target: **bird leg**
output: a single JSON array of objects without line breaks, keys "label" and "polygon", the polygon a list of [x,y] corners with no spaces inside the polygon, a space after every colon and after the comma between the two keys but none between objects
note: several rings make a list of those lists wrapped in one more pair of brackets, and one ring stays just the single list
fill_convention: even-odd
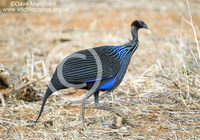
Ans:
[{"label": "bird leg", "polygon": [[95,104],[96,108],[104,110],[111,111],[117,114],[123,118],[127,117],[126,116],[123,112],[117,109],[112,107],[102,106],[99,102],[99,91],[95,93],[94,94],[95,100]]},{"label": "bird leg", "polygon": [[96,93],[96,91],[94,92],[88,92],[85,96],[82,101],[81,115],[81,120],[80,124],[77,124],[84,129],[86,129],[85,125],[84,124],[85,118],[84,120],[85,109],[85,105],[87,101],[87,100],[92,94]]},{"label": "bird leg", "polygon": [[85,96],[82,101],[81,116],[81,120],[80,124],[77,124],[84,129],[86,129],[85,125],[84,124],[85,118],[84,120],[85,109],[85,105],[87,101],[88,98],[93,94],[94,94],[95,100],[95,104],[96,108],[104,110],[111,111],[117,114],[123,118],[127,117],[126,116],[123,112],[115,108],[103,106],[99,103],[99,91],[97,91],[90,93],[89,91]]},{"label": "bird leg", "polygon": [[84,98],[82,101],[81,115],[81,122],[84,122],[84,118],[85,108],[85,104],[87,100],[87,98]]},{"label": "bird leg", "polygon": [[79,126],[81,129],[86,129],[86,126],[84,124],[84,118],[85,108],[85,104],[87,100],[87,98],[85,98],[82,100],[82,104],[81,115],[81,119],[80,123],[76,124],[75,127]]},{"label": "bird leg", "polygon": [[82,101],[81,114],[81,119],[80,123],[79,123],[76,125],[74,126],[78,126],[82,128],[82,129],[86,129],[86,126],[84,124],[85,120],[84,119],[85,109],[85,105],[87,101],[88,98],[84,97]]}]

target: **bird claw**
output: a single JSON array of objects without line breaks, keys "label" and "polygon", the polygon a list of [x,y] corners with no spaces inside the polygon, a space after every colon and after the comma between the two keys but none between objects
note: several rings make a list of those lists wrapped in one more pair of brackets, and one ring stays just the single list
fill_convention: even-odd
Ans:
[{"label": "bird claw", "polygon": [[75,125],[75,127],[79,127],[81,129],[86,130],[86,125],[85,127],[84,121],[81,122]]},{"label": "bird claw", "polygon": [[128,117],[128,115],[119,110],[117,110],[117,114],[122,118],[124,119]]},{"label": "bird claw", "polygon": [[122,111],[115,108],[111,108],[113,109],[111,110],[123,119],[127,118],[128,116],[128,115],[122,112]]}]

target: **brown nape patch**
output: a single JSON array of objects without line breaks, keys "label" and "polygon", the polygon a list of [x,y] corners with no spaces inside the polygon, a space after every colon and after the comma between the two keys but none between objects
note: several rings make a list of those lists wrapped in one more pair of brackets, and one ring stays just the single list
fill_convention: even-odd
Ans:
[{"label": "brown nape patch", "polygon": [[140,28],[141,28],[141,26],[137,20],[136,20],[132,22],[131,27],[134,26]]}]

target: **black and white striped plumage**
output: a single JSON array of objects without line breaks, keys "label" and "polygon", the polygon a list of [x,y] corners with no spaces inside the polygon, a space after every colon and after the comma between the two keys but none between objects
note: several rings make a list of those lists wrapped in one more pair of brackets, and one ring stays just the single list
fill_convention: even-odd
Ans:
[{"label": "black and white striped plumage", "polygon": [[[139,44],[138,37],[138,30],[141,28],[147,28],[147,25],[143,21],[139,20],[132,21],[131,27],[132,39],[127,43],[123,45],[117,46],[104,46],[93,48],[93,49],[99,57],[102,65],[97,65],[96,61],[93,55],[89,50],[84,50],[76,52],[76,54],[81,54],[87,56],[84,58],[78,58],[74,57],[70,58],[66,61],[61,62],[58,66],[54,73],[47,90],[44,98],[40,113],[36,121],[38,120],[43,110],[43,108],[48,97],[55,91],[62,89],[67,88],[66,86],[62,84],[61,80],[59,79],[59,75],[62,75],[63,77],[68,83],[76,85],[77,84],[86,83],[84,88],[90,90],[95,82],[99,81],[98,86],[92,93],[88,92],[85,97],[82,104],[82,112],[81,117],[82,123],[84,120],[84,109],[85,103],[89,97],[93,94],[95,95],[95,103],[99,104],[98,99],[99,90],[106,90],[107,93],[112,92],[122,81],[125,74],[130,61],[131,57],[137,48]],[[99,67],[102,67],[102,76],[97,79],[97,74]],[[106,107],[105,109],[101,105],[102,109],[114,111],[113,109]],[[60,72],[57,71],[60,69]],[[62,69],[61,67],[62,64]]]}]

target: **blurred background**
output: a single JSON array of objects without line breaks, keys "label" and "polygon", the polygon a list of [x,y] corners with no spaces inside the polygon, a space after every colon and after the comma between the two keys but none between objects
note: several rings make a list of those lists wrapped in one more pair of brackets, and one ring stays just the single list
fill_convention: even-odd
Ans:
[{"label": "blurred background", "polygon": [[[158,97],[157,93],[166,90],[155,84],[155,80],[140,79],[143,76],[159,78],[156,74],[162,74],[173,79],[166,84],[171,84],[179,87],[184,86],[184,90],[189,90],[195,88],[194,94],[199,96],[199,74],[199,57],[200,19],[200,1],[198,0],[106,0],[44,0],[40,1],[32,0],[0,0],[0,69],[1,73],[0,78],[0,93],[5,94],[6,102],[10,102],[11,107],[19,105],[21,110],[27,109],[27,114],[32,114],[26,117],[20,116],[20,112],[15,112],[11,109],[14,116],[11,120],[15,120],[17,115],[19,120],[32,119],[37,116],[40,106],[39,102],[36,109],[36,102],[32,99],[33,94],[26,95],[34,90],[34,97],[37,92],[42,97],[52,73],[60,61],[68,55],[79,50],[106,45],[120,45],[126,43],[131,38],[130,25],[134,20],[139,19],[144,21],[148,26],[150,30],[139,30],[139,36],[140,44],[132,58],[124,81],[117,92],[128,92],[127,97],[133,94],[139,96],[153,98],[150,93],[156,93],[156,97]],[[168,128],[168,123],[162,126],[153,122],[147,126],[141,127],[144,125],[134,125],[132,128],[126,127],[127,132],[118,132],[121,134],[116,137],[107,133],[100,133],[104,136],[115,138],[122,138],[125,136],[128,138],[135,138],[135,136],[144,136],[140,138],[170,138],[174,139],[183,136],[186,138],[193,138],[198,136],[199,132],[199,128],[190,127],[189,123],[184,126],[185,131],[177,124],[173,127]],[[48,138],[48,130],[42,130],[43,135],[32,127],[27,128],[26,124],[14,131],[10,124],[5,125],[1,124],[6,120],[2,119],[0,125],[1,138],[10,137],[12,134],[19,138],[27,138],[24,134],[34,130],[35,134],[30,135],[34,137],[40,136],[44,138]],[[10,91],[31,81],[46,76],[49,70],[50,74],[38,83],[32,83],[30,91],[21,91],[17,96],[24,100],[30,102],[24,102],[29,107],[25,107],[20,103],[15,103]],[[194,79],[186,80],[181,84],[180,74],[186,74],[191,73],[191,67],[195,74],[191,77],[196,77],[196,84]],[[87,91],[77,90],[70,90],[71,93],[78,93],[75,95],[84,95]],[[85,135],[80,135],[73,131],[70,135],[72,137],[85,138]],[[59,44],[69,42],[66,46],[58,50],[55,50]],[[150,122],[141,117],[132,115],[139,120],[148,123]],[[57,130],[52,138],[60,138]],[[163,93],[160,97],[168,97],[168,92]],[[48,57],[50,60],[50,67],[46,68]],[[188,81],[195,83],[186,88]],[[71,115],[75,112],[80,113],[80,110],[74,111],[72,106]],[[155,129],[150,132],[146,130],[152,128],[155,124]],[[64,134],[69,132],[61,130],[61,134],[65,137]],[[70,45],[71,41],[77,41],[77,44]],[[1,110],[1,114],[6,114],[5,110]],[[57,126],[52,126],[48,129],[53,129]],[[161,121],[165,115],[161,114]],[[150,91],[146,88],[151,85]],[[195,99],[195,108],[198,106]],[[54,116],[59,115],[55,113],[50,115]],[[13,132],[8,132],[9,127]],[[130,105],[124,105],[130,109]],[[150,118],[157,118],[158,117],[150,116]],[[42,125],[37,127],[43,129]],[[59,99],[56,95],[52,100],[56,98]],[[141,102],[141,109],[144,104]],[[79,45],[84,43],[89,45]],[[177,98],[174,94],[172,98]],[[94,134],[99,134],[95,130]],[[177,95],[181,93],[176,91]],[[185,98],[180,102],[187,100]],[[132,132],[138,132],[133,135]],[[162,135],[156,135],[162,132]],[[89,138],[98,138],[93,136]],[[15,124],[19,125],[19,121]],[[199,126],[198,122],[195,126]],[[104,127],[103,131],[107,131]],[[188,104],[192,103],[189,100]],[[173,130],[174,134],[171,134]],[[79,118],[79,116],[74,117]]]},{"label": "blurred background", "polygon": [[[194,34],[190,25],[184,21],[183,17],[189,21],[189,16],[188,6],[185,0],[161,0],[149,1],[145,0],[137,1],[128,0],[122,1],[121,0],[97,1],[88,0],[84,1],[61,1],[31,1],[17,1],[1,0],[0,4],[2,9],[1,13],[0,27],[1,25],[0,39],[1,43],[0,45],[1,49],[0,54],[1,56],[0,63],[5,66],[9,67],[19,63],[20,65],[20,69],[27,66],[27,58],[30,57],[30,52],[28,48],[27,40],[27,36],[34,56],[34,61],[44,61],[51,50],[61,43],[69,41],[78,41],[88,43],[91,47],[95,47],[105,45],[120,45],[126,43],[131,36],[130,31],[130,25],[133,20],[140,19],[144,21],[149,26],[149,31],[145,30],[140,30],[139,34],[140,46],[134,55],[129,68],[134,74],[134,75],[143,73],[145,69],[156,63],[158,57],[163,65],[166,62],[160,57],[169,57],[169,53],[166,52],[171,49],[165,41],[177,41],[181,38],[188,43],[194,43]],[[61,49],[53,58],[56,64],[67,55],[78,50],[86,49],[86,46],[67,46]],[[200,36],[199,25],[198,7],[200,2],[197,0],[190,0],[189,3],[191,7],[190,8],[197,35],[198,38]],[[20,6],[28,2],[29,6]],[[19,12],[11,12],[13,9]],[[41,4],[38,7],[37,4]],[[27,34],[26,37],[25,30]]]}]

